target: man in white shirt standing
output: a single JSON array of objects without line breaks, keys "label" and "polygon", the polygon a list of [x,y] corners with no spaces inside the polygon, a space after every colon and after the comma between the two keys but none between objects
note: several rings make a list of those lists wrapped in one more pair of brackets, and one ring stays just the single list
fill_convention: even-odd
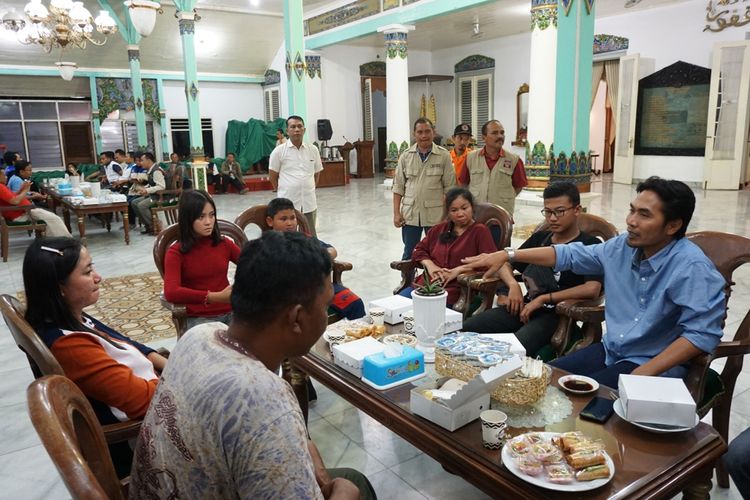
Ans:
[{"label": "man in white shirt standing", "polygon": [[299,116],[294,115],[287,118],[287,132],[289,139],[284,143],[277,146],[270,155],[269,164],[270,182],[278,193],[278,197],[287,198],[292,201],[296,209],[303,213],[308,221],[314,237],[316,233],[316,220],[317,204],[315,190],[320,173],[323,169],[319,151],[314,145],[303,142],[305,131],[304,120]]}]

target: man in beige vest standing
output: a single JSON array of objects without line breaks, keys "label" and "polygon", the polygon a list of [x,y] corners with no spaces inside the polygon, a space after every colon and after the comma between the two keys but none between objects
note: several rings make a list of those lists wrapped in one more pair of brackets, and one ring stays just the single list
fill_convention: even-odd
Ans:
[{"label": "man in beige vest standing", "polygon": [[523,161],[516,155],[503,149],[505,137],[505,130],[502,124],[497,120],[491,120],[482,126],[481,131],[485,145],[482,149],[473,151],[468,154],[465,167],[462,171],[459,180],[460,184],[468,187],[477,202],[489,202],[503,207],[512,215],[514,210],[515,198],[528,183],[525,172]]},{"label": "man in beige vest standing", "polygon": [[444,193],[454,186],[456,181],[450,153],[444,148],[433,143],[434,127],[429,119],[422,117],[415,121],[413,131],[416,142],[400,156],[397,166],[392,189],[393,195],[393,211],[394,225],[401,228],[404,245],[403,260],[410,259],[413,249],[430,227],[440,222],[443,215],[443,205]]}]

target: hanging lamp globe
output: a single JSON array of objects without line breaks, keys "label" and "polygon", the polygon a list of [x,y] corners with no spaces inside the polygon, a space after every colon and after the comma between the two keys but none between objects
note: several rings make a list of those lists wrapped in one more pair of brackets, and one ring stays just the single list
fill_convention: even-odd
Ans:
[{"label": "hanging lamp globe", "polygon": [[136,30],[141,36],[146,37],[151,34],[155,26],[156,18],[156,14],[161,12],[161,5],[157,2],[149,0],[128,0],[123,3],[129,10],[131,20]]},{"label": "hanging lamp globe", "polygon": [[78,66],[76,63],[72,62],[61,62],[63,61],[55,63],[58,69],[63,80],[67,81],[71,81]]}]

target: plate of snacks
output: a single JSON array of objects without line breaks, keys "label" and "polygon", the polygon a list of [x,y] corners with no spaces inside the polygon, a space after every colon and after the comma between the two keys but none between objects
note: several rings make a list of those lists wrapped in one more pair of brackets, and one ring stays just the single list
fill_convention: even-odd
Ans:
[{"label": "plate of snacks", "polygon": [[358,320],[352,321],[346,320],[342,320],[328,326],[324,334],[324,338],[330,343],[332,337],[338,339],[342,333],[345,337],[342,342],[348,342],[370,336],[378,339],[385,334],[386,329],[384,325],[377,326],[364,321]]},{"label": "plate of snacks", "polygon": [[404,334],[392,334],[386,336],[381,339],[382,342],[386,344],[393,343],[415,347],[417,343],[417,338],[410,335]]},{"label": "plate of snacks", "polygon": [[595,489],[608,483],[614,475],[615,470],[613,461],[604,449],[604,444],[600,441],[591,439],[578,431],[565,433],[545,432],[532,432],[520,435],[508,440],[502,450],[502,462],[511,473],[524,480],[539,487],[560,491],[577,492]]}]

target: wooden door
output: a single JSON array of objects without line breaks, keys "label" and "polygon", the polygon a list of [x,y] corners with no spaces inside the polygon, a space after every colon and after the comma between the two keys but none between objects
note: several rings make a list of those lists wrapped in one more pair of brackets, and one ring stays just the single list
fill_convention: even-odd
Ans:
[{"label": "wooden door", "polygon": [[750,41],[715,44],[713,49],[706,140],[706,149],[704,170],[705,189],[737,189],[748,182],[748,99],[750,92]]},{"label": "wooden door", "polygon": [[92,133],[91,122],[61,122],[61,128],[63,144],[64,161],[66,164],[71,162],[76,164],[87,163],[96,163]]},{"label": "wooden door", "polygon": [[639,54],[621,57],[619,68],[618,99],[616,110],[616,127],[615,156],[613,181],[618,183],[631,184],[633,175],[634,161],[635,157],[634,152],[636,120],[638,88],[641,58]]}]

